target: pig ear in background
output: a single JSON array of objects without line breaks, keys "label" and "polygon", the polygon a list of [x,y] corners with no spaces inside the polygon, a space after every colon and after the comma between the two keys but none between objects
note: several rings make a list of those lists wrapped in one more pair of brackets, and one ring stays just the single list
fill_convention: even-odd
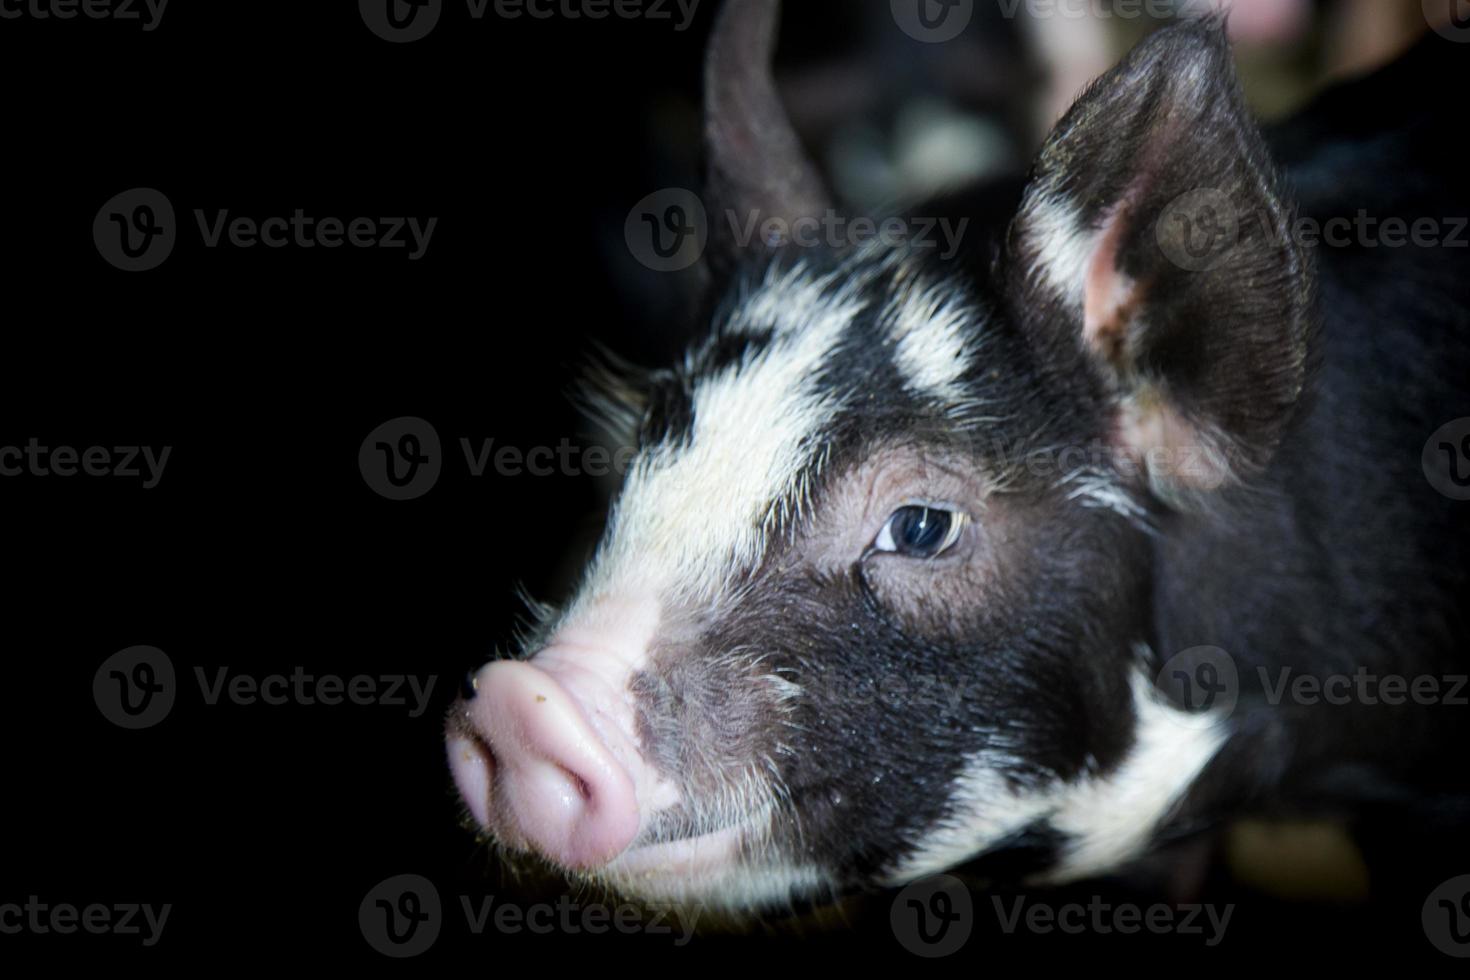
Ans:
[{"label": "pig ear in background", "polygon": [[1241,95],[1223,26],[1213,18],[1159,30],[1083,94],[1054,130],[1041,151],[1008,242],[1008,289],[1016,311],[1053,361],[1080,361],[1108,414],[1114,445],[1124,459],[1143,469],[1154,492],[1167,501],[1245,479],[1269,463],[1307,380],[1313,318],[1313,281],[1308,254],[1292,239],[1293,208]]},{"label": "pig ear in background", "polygon": [[[797,218],[822,216],[829,206],[822,179],[802,148],[779,97],[771,70],[780,10],[779,0],[727,0],[721,9],[710,40],[705,64],[705,134],[708,172],[705,203],[711,224],[709,254],[715,271],[729,268],[744,247],[775,248],[785,243],[781,238],[763,239],[759,228],[769,219],[777,219],[777,226],[789,229]],[[757,229],[748,242],[740,240],[748,228]]]}]

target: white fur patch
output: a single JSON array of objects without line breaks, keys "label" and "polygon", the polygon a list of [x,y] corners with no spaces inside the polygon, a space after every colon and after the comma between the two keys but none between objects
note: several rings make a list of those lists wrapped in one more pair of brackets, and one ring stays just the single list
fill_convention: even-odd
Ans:
[{"label": "white fur patch", "polygon": [[1134,705],[1137,716],[1134,747],[1121,766],[1104,778],[1087,781],[1063,791],[1061,803],[1051,821],[1055,828],[1075,838],[1058,868],[1046,880],[1064,881],[1102,873],[1141,854],[1157,829],[1197,777],[1228,739],[1229,731],[1224,719],[1204,724],[1200,715],[1178,710],[1159,697],[1151,680],[1141,671],[1133,676]]},{"label": "white fur patch", "polygon": [[967,402],[970,396],[960,382],[974,361],[976,328],[979,316],[958,294],[916,278],[903,280],[883,313],[883,324],[895,346],[895,362],[908,387],[917,394],[937,399],[944,404],[955,405]]},{"label": "white fur patch", "polygon": [[730,317],[730,330],[771,328],[773,341],[742,361],[698,382],[693,393],[694,423],[688,445],[660,447],[642,455],[630,472],[603,546],[566,620],[575,621],[580,606],[611,589],[707,602],[727,595],[734,571],[758,561],[782,506],[800,507],[822,461],[814,456],[817,436],[831,425],[839,405],[809,391],[806,381],[823,366],[850,323],[864,308],[867,279],[845,270],[817,277],[801,264],[785,271],[773,268]]},{"label": "white fur patch", "polygon": [[1072,839],[1058,866],[1045,874],[1043,881],[1063,881],[1105,872],[1141,854],[1159,826],[1228,737],[1227,722],[1177,710],[1159,698],[1148,675],[1139,669],[1132,682],[1136,726],[1134,745],[1119,767],[1105,775],[1084,775],[1078,780],[1022,795],[1015,794],[998,772],[999,752],[990,748],[978,754],[964,770],[951,797],[954,815],[935,828],[919,849],[892,873],[890,883],[899,884],[963,863],[1041,818]]},{"label": "white fur patch", "polygon": [[1099,230],[1086,226],[1078,209],[1059,195],[1036,191],[1028,194],[1019,219],[1028,230],[1027,245],[1035,257],[1032,275],[1036,276],[1071,308],[1082,310],[1088,271],[1098,244]]}]

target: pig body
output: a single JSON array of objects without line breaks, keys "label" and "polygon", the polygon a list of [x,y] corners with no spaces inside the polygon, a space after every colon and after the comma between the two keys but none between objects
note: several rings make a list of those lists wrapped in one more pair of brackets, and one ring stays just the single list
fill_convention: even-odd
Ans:
[{"label": "pig body", "polygon": [[[1166,841],[1247,812],[1396,813],[1429,799],[1453,815],[1466,793],[1452,751],[1465,737],[1466,711],[1450,704],[1310,703],[1293,681],[1358,675],[1447,678],[1466,672],[1466,506],[1433,489],[1420,466],[1426,438],[1469,411],[1470,298],[1464,252],[1451,247],[1318,247],[1302,240],[1300,218],[1435,219],[1442,234],[1470,207],[1439,142],[1449,126],[1429,111],[1389,120],[1357,107],[1420,104],[1462,61],[1454,44],[1426,45],[1384,75],[1333,95],[1267,144],[1243,106],[1220,25],[1192,22],[1156,34],[1081,97],[1047,142],[1028,180],[930,204],[919,216],[962,213],[974,229],[952,257],[912,241],[811,249],[779,231],[830,211],[820,179],[802,155],[767,73],[777,5],[753,0],[723,10],[708,67],[712,295],[704,330],[681,362],[616,392],[639,447],[597,554],[570,602],[547,615],[521,659],[488,663],[448,719],[450,765],[471,816],[504,848],[629,895],[748,909],[892,885],[970,861],[1049,881],[1113,871]],[[726,220],[781,218],[753,247],[716,240]]]}]

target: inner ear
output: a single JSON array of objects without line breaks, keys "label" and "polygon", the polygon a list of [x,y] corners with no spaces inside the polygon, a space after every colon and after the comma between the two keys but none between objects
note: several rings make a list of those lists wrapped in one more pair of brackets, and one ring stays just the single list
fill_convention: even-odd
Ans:
[{"label": "inner ear", "polygon": [[1133,189],[1103,215],[1084,269],[1082,343],[1096,361],[1106,365],[1120,393],[1112,440],[1131,463],[1144,469],[1158,486],[1181,486],[1196,490],[1215,490],[1230,480],[1230,448],[1223,434],[1211,430],[1208,422],[1197,422],[1185,415],[1187,400],[1168,391],[1166,379],[1139,372],[1138,358],[1148,339],[1147,303],[1150,287],[1160,277],[1131,275],[1123,266],[1123,244],[1134,229]]},{"label": "inner ear", "polygon": [[1127,213],[1126,198],[1124,203],[1115,206],[1104,216],[1102,226],[1085,272],[1083,312],[1083,341],[1097,357],[1122,369],[1126,363],[1127,326],[1136,314],[1142,291],[1141,285],[1119,267],[1119,254]]}]

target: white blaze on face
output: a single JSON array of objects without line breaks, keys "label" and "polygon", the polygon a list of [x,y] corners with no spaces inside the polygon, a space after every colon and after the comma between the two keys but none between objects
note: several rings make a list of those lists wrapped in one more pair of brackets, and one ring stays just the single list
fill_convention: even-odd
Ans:
[{"label": "white blaze on face", "polygon": [[774,268],[732,315],[728,330],[735,332],[771,329],[773,341],[746,359],[698,381],[693,392],[693,428],[688,444],[656,447],[643,455],[630,471],[610,524],[610,533],[567,620],[574,621],[584,600],[612,591],[657,595],[665,600],[709,601],[724,596],[734,572],[758,562],[779,507],[799,504],[819,462],[814,448],[835,417],[839,405],[811,391],[809,381],[824,367],[849,324],[864,309],[863,280],[834,274],[816,278],[800,264],[784,272]]},{"label": "white blaze on face", "polygon": [[[614,591],[707,603],[724,595],[735,573],[757,563],[775,525],[803,505],[824,460],[819,448],[842,406],[839,398],[813,392],[810,381],[829,364],[852,321],[867,309],[869,288],[879,278],[891,285],[879,311],[880,328],[908,390],[957,414],[977,404],[961,384],[975,357],[980,316],[960,291],[928,279],[897,249],[818,276],[800,262],[785,270],[771,265],[761,282],[744,295],[724,326],[726,334],[772,332],[772,341],[746,358],[711,375],[697,375],[698,350],[689,356],[685,371],[696,378],[693,394],[693,428],[687,444],[652,447],[630,469],[605,541],[580,594],[582,601]],[[576,603],[566,621],[576,620]]]}]

